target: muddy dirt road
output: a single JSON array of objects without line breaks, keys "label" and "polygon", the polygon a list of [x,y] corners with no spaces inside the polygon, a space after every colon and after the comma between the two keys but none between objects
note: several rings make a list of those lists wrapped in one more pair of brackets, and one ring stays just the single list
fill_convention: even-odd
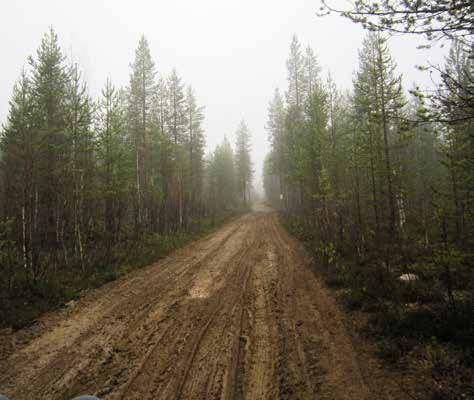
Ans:
[{"label": "muddy dirt road", "polygon": [[299,245],[285,233],[273,212],[262,209],[231,222],[221,229],[152,265],[89,293],[80,300],[61,311],[44,317],[33,327],[3,338],[0,356],[0,392],[17,399],[65,399],[83,393],[95,394],[104,399],[369,399],[388,398],[369,382],[367,371],[350,338],[337,308],[309,268],[308,261]]}]

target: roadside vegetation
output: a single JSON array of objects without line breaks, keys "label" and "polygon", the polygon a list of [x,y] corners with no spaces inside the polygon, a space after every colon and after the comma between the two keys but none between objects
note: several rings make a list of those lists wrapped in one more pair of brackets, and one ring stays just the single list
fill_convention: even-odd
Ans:
[{"label": "roadside vegetation", "polygon": [[148,264],[221,223],[229,216],[247,209],[251,185],[250,133],[244,121],[237,127],[235,147],[226,139],[215,150],[205,155],[204,109],[199,105],[192,87],[184,84],[175,69],[168,75],[158,73],[146,37],[140,39],[131,67],[129,86],[117,89],[108,78],[98,99],[91,98],[79,67],[64,56],[55,32],[52,28],[44,36],[35,56],[30,57],[14,88],[7,120],[0,131],[0,327],[22,327],[40,314],[77,296],[81,290],[98,286],[137,267]]},{"label": "roadside vegetation", "polygon": [[78,299],[84,291],[99,287],[106,283],[114,280],[134,270],[151,264],[166,256],[175,250],[215,230],[239,214],[239,210],[229,211],[220,213],[218,217],[203,219],[200,224],[189,228],[185,231],[176,232],[165,235],[155,234],[144,236],[138,240],[132,237],[125,239],[111,250],[110,258],[102,263],[92,264],[85,270],[64,268],[56,273],[46,273],[45,279],[33,287],[22,269],[16,271],[12,279],[13,283],[8,292],[3,292],[2,305],[0,309],[0,329],[4,328],[19,329],[32,323],[45,312],[57,309],[72,300]]},{"label": "roadside vegetation", "polygon": [[451,399],[466,398],[474,394],[474,177],[473,47],[469,36],[460,28],[458,36],[443,37],[427,35],[428,40],[447,40],[451,46],[435,90],[428,93],[416,88],[406,90],[389,48],[384,24],[367,33],[361,49],[351,92],[340,91],[331,77],[324,77],[312,48],[303,49],[297,38],[293,37],[287,62],[288,86],[284,94],[276,90],[270,103],[267,129],[272,148],[265,161],[264,180],[267,201],[280,211],[281,218],[287,229],[304,242],[314,257],[315,269],[335,291],[338,297],[357,320],[361,331],[376,342],[381,357],[394,368],[412,371],[422,389],[412,393],[415,398]]}]

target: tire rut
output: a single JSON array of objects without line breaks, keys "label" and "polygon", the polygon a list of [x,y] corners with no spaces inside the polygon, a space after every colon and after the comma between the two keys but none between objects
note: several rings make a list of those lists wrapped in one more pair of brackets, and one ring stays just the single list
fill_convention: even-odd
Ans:
[{"label": "tire rut", "polygon": [[86,393],[94,394],[105,400],[134,399],[209,400],[362,399],[374,400],[384,397],[373,396],[363,377],[356,353],[336,306],[311,271],[305,253],[297,242],[290,238],[278,222],[277,214],[266,208],[243,216],[218,231],[178,251],[161,261],[89,293],[73,307],[43,318],[34,332],[22,331],[12,335],[11,341],[29,338],[0,362],[0,391],[17,400],[63,399]]}]

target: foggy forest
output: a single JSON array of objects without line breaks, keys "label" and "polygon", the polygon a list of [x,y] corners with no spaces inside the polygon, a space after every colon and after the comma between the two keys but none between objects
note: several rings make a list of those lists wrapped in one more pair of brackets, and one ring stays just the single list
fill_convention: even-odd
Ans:
[{"label": "foggy forest", "polygon": [[[469,0],[354,1],[319,0],[293,7],[283,2],[275,7],[291,33],[279,22],[272,28],[284,35],[264,40],[253,30],[253,16],[248,16],[249,43],[266,42],[250,54],[275,50],[276,58],[237,59],[243,49],[234,48],[208,1],[198,6],[204,16],[199,29],[218,23],[229,51],[198,42],[214,54],[213,58],[200,57],[209,74],[198,80],[200,60],[189,79],[158,53],[156,43],[165,40],[180,61],[179,39],[159,37],[140,26],[130,49],[117,41],[112,51],[128,62],[121,73],[107,74],[99,85],[91,70],[108,59],[81,62],[68,48],[68,25],[56,30],[55,18],[47,19],[31,54],[19,50],[15,75],[8,84],[0,135],[0,399],[67,399],[88,394],[103,399],[409,399],[452,400],[474,398],[474,9]],[[299,35],[298,25],[305,6],[309,32],[323,32],[318,24],[340,24],[340,37]],[[227,11],[243,18],[229,23],[245,30],[245,19],[253,6],[233,4]],[[354,58],[324,60],[324,53],[344,55],[344,45],[353,48]],[[227,68],[216,75],[219,57],[228,58]],[[233,100],[207,100],[217,90]],[[18,48],[18,44],[4,36],[5,49]],[[257,25],[264,30],[272,24],[259,16]],[[181,27],[184,37],[192,37],[192,25]],[[191,12],[192,6],[182,3],[179,13]],[[144,10],[159,11],[161,6],[144,6]],[[115,4],[107,1],[102,5],[107,12]],[[192,61],[186,61],[185,72],[193,69]],[[116,29],[110,20],[102,29]],[[44,15],[57,8],[49,3]]]}]

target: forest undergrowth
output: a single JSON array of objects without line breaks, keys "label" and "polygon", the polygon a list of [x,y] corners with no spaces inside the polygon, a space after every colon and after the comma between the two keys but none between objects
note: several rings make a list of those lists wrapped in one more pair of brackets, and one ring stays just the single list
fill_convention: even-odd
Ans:
[{"label": "forest undergrowth", "polygon": [[[217,229],[240,213],[234,211],[228,211],[219,217],[207,219],[188,229],[165,235],[145,235],[138,240],[131,235],[113,247],[110,254],[106,254],[105,249],[102,245],[91,244],[87,250],[88,258],[87,268],[83,269],[79,267],[74,268],[66,267],[53,269],[45,265],[44,272],[41,278],[33,283],[21,268],[16,269],[15,278],[9,287],[3,286],[0,295],[0,329],[19,329],[29,325],[46,312],[57,309],[69,302],[79,298],[84,291],[94,289],[119,278],[134,270],[144,267],[153,263],[191,242]],[[5,241],[0,238],[0,246],[8,258],[8,250],[16,251],[14,246],[8,249]]]},{"label": "forest undergrowth", "polygon": [[[291,216],[281,214],[281,220],[287,230],[302,241],[314,259],[314,272],[320,276],[349,315],[361,336],[374,343],[378,357],[390,368],[411,374],[415,379],[413,391],[425,392],[430,399],[459,399],[474,395],[474,302],[472,296],[474,276],[473,270],[474,258],[466,249],[460,249],[452,246],[446,249],[416,249],[406,244],[385,249],[380,243],[361,257],[353,257],[347,247],[338,248],[332,243],[324,245]],[[386,254],[390,254],[388,264]]]}]

